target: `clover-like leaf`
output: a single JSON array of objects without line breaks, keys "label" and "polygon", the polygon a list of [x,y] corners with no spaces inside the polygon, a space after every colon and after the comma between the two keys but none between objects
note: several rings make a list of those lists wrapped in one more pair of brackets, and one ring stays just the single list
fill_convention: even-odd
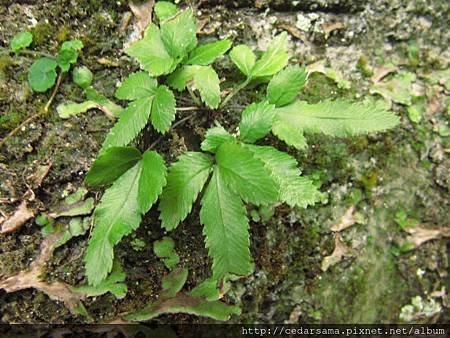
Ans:
[{"label": "clover-like leaf", "polygon": [[57,63],[54,59],[46,58],[40,58],[33,63],[29,70],[28,77],[28,81],[32,89],[37,92],[44,92],[54,86],[57,75],[56,71]]}]

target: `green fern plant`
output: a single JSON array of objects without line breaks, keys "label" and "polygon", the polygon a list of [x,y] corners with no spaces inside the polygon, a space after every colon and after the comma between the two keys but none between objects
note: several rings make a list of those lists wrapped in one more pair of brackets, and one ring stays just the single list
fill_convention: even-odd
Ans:
[{"label": "green fern plant", "polygon": [[[258,60],[249,46],[237,45],[228,55],[245,77],[222,101],[222,107],[240,90],[253,81],[269,81],[265,99],[251,104],[242,111],[238,132],[232,133],[217,125],[207,130],[199,152],[189,151],[179,156],[168,170],[162,156],[151,148],[142,154],[138,149],[127,146],[150,121],[157,132],[166,133],[176,117],[176,101],[170,87],[177,90],[187,89],[195,100],[197,89],[204,103],[213,110],[220,105],[220,88],[217,74],[210,65],[217,57],[224,54],[232,46],[228,39],[197,47],[195,19],[190,9],[180,11],[173,5],[160,1],[154,8],[160,25],[150,24],[143,38],[124,51],[138,60],[143,70],[130,75],[116,92],[116,98],[131,101],[107,136],[99,155],[86,177],[86,183],[93,187],[108,187],[94,213],[94,226],[85,257],[87,281],[94,287],[106,279],[113,266],[115,245],[139,226],[142,217],[159,200],[161,226],[168,231],[174,230],[189,214],[195,201],[201,196],[200,220],[208,253],[212,260],[212,276],[206,284],[214,289],[233,276],[247,276],[254,270],[250,252],[249,223],[246,204],[267,205],[284,202],[291,207],[304,208],[317,202],[321,194],[310,178],[302,175],[295,158],[286,153],[264,143],[265,136],[272,133],[288,145],[302,150],[307,147],[305,134],[320,133],[331,136],[348,136],[381,131],[394,127],[399,121],[395,115],[373,104],[367,104],[327,100],[314,104],[296,100],[307,79],[307,72],[298,66],[288,66],[287,34],[277,36]],[[167,85],[159,85],[154,76],[167,76]]]}]

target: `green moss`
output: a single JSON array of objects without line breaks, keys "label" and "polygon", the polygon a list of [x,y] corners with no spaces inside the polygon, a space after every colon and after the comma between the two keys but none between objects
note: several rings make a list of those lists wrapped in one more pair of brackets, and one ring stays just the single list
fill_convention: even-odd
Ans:
[{"label": "green moss", "polygon": [[15,112],[10,112],[12,113],[6,113],[5,115],[1,115],[0,118],[0,128],[9,130],[14,128],[18,126],[21,122],[21,116],[20,114]]},{"label": "green moss", "polygon": [[64,25],[60,27],[56,37],[56,40],[60,43],[61,43],[69,39],[70,33],[71,31],[69,26],[65,25]]},{"label": "green moss", "polygon": [[53,29],[51,25],[47,23],[39,23],[31,29],[31,33],[33,34],[33,43],[38,46],[44,44],[53,37]]}]

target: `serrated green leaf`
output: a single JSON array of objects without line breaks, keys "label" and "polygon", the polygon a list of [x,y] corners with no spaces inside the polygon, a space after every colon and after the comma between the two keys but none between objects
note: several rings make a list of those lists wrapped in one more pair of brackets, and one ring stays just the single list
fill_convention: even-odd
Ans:
[{"label": "serrated green leaf", "polygon": [[224,39],[226,40],[221,40],[211,43],[199,46],[191,52],[189,60],[185,63],[193,65],[202,65],[206,66],[214,62],[216,58],[226,53],[230,48],[232,44],[230,40]]},{"label": "serrated green leaf", "polygon": [[121,299],[125,297],[128,290],[127,285],[124,283],[126,276],[121,267],[118,263],[115,263],[112,271],[110,275],[97,286],[88,285],[88,284],[75,287],[71,288],[73,292],[83,294],[89,297],[93,297],[102,295],[109,292],[114,295],[117,299]]},{"label": "serrated green leaf", "polygon": [[234,136],[229,133],[221,126],[211,128],[206,131],[205,138],[201,144],[201,149],[204,151],[208,151],[212,153],[215,153],[217,149],[221,144],[226,142],[235,140]]},{"label": "serrated green leaf", "polygon": [[107,135],[102,147],[101,152],[105,151],[108,148],[116,146],[125,146],[137,136],[147,123],[151,113],[153,98],[151,97],[148,97],[139,99],[130,103],[128,107],[122,111],[119,119]]},{"label": "serrated green leaf", "polygon": [[155,95],[152,106],[151,119],[152,124],[155,129],[161,133],[168,131],[172,122],[175,118],[176,110],[176,103],[175,98],[172,92],[168,87],[164,86],[160,86],[155,90]]},{"label": "serrated green leaf", "polygon": [[132,167],[142,158],[141,152],[137,149],[133,147],[112,147],[107,149],[97,157],[92,166],[85,179],[86,184],[93,187],[97,187],[110,184]]},{"label": "serrated green leaf", "polygon": [[302,131],[297,129],[294,125],[287,124],[282,120],[278,120],[275,118],[272,128],[272,133],[287,144],[297,149],[302,150],[307,148],[307,144],[306,139]]},{"label": "serrated green leaf", "polygon": [[169,231],[175,229],[180,222],[184,220],[190,211],[195,200],[202,189],[210,173],[212,167],[212,163],[210,158],[204,154],[196,152],[187,152],[179,157],[177,162],[172,165],[167,176],[167,184],[163,191],[160,199],[159,210],[161,211],[160,218],[162,221],[162,227]]},{"label": "serrated green leaf", "polygon": [[167,51],[161,38],[161,33],[155,24],[151,24],[147,29],[143,38],[133,44],[125,50],[126,54],[137,59],[143,69],[150,73],[151,76],[158,76],[170,73],[176,66],[175,60],[171,57]]},{"label": "serrated green leaf", "polygon": [[186,282],[188,274],[188,268],[177,268],[162,279],[162,286],[164,291],[162,296],[164,298],[175,297],[177,293],[181,291]]},{"label": "serrated green leaf", "polygon": [[88,198],[88,199],[73,204],[69,206],[66,205],[52,215],[53,218],[64,217],[62,216],[71,217],[83,215],[87,215],[91,213],[94,208],[94,199],[92,198]]},{"label": "serrated green leaf", "polygon": [[245,276],[249,274],[254,270],[251,261],[249,247],[249,226],[246,209],[239,195],[230,189],[229,185],[228,175],[222,175],[223,170],[221,165],[214,167],[214,173],[202,199],[202,205],[200,213],[200,221],[204,226],[203,233],[206,238],[206,246],[208,250],[208,255],[213,259],[213,278],[218,280],[224,277],[228,273]]},{"label": "serrated green leaf", "polygon": [[141,164],[137,163],[134,167],[130,169],[116,180],[112,186],[106,190],[99,204],[96,208],[94,214],[94,227],[91,238],[89,242],[85,257],[86,275],[88,279],[89,285],[97,286],[106,278],[107,274],[112,270],[114,254],[113,248],[123,237],[129,234],[138,227],[141,221],[141,215],[138,203],[138,185],[141,168]]},{"label": "serrated green leaf", "polygon": [[249,106],[242,112],[241,119],[239,126],[240,133],[240,137],[242,141],[252,143],[266,136],[270,132],[273,122],[275,115],[275,106],[266,102],[259,103],[254,103]]},{"label": "serrated green leaf", "polygon": [[85,47],[84,46],[81,40],[77,39],[72,39],[74,40],[69,40],[62,43],[60,50],[62,50],[71,49],[76,51],[80,50]]},{"label": "serrated green leaf", "polygon": [[29,70],[28,77],[28,81],[32,89],[37,92],[45,92],[54,85],[57,76],[56,71],[57,63],[55,60],[48,58],[42,58],[35,61]]},{"label": "serrated green leaf", "polygon": [[252,70],[255,65],[256,59],[255,55],[249,46],[245,45],[238,45],[233,48],[229,54],[231,59],[241,72],[248,77],[251,75]]},{"label": "serrated green leaf", "polygon": [[194,82],[196,87],[199,91],[203,102],[207,105],[212,108],[218,108],[220,101],[220,81],[218,76],[214,69],[208,66],[202,66],[194,75]]},{"label": "serrated green leaf", "polygon": [[32,43],[33,39],[33,35],[29,32],[20,32],[15,35],[11,41],[10,45],[13,52],[17,52],[22,49],[27,47]]},{"label": "serrated green leaf", "polygon": [[290,105],[277,109],[275,120],[285,125],[289,125],[296,128],[298,133],[321,133],[332,136],[347,136],[363,134],[386,130],[392,128],[398,124],[399,120],[394,114],[373,104],[369,104],[353,103],[339,100],[333,101],[328,100],[314,104],[309,104],[303,101],[297,101]]},{"label": "serrated green leaf", "polygon": [[178,9],[176,5],[167,1],[159,1],[155,3],[154,9],[155,13],[159,20],[162,21],[174,15],[178,12]]},{"label": "serrated green leaf", "polygon": [[272,40],[267,50],[255,64],[252,70],[251,75],[253,77],[262,77],[269,76],[273,75],[277,73],[286,66],[289,56],[287,50],[287,33],[283,32]]},{"label": "serrated green leaf", "polygon": [[131,101],[146,97],[155,95],[156,90],[157,86],[157,80],[151,77],[145,72],[140,71],[135,73],[130,74],[128,77],[117,90],[115,93],[115,97],[122,100],[131,100]]},{"label": "serrated green leaf", "polygon": [[84,101],[86,102],[78,103],[70,102],[57,105],[57,109],[58,115],[63,119],[67,119],[74,116],[85,112],[89,110],[97,107],[98,105],[96,102],[92,101]]},{"label": "serrated green leaf", "polygon": [[269,83],[267,90],[267,97],[268,101],[278,107],[284,106],[293,102],[305,84],[306,83],[307,75],[304,68],[300,68],[299,66],[288,66],[273,77]]},{"label": "serrated green leaf", "polygon": [[63,72],[67,72],[70,68],[70,65],[76,63],[78,56],[78,54],[76,50],[69,48],[65,48],[67,49],[61,49],[58,54],[57,62],[59,67],[60,67]]},{"label": "serrated green leaf", "polygon": [[264,146],[248,145],[247,147],[251,150],[255,157],[262,161],[269,170],[280,188],[280,193],[279,197],[281,201],[286,202],[289,206],[294,207],[298,206],[304,208],[315,203],[319,200],[320,193],[314,185],[312,181],[305,177],[300,176],[301,172],[298,168],[298,163],[293,157],[270,146]]},{"label": "serrated green leaf", "polygon": [[167,171],[164,160],[157,152],[149,150],[143,154],[141,162],[141,174],[139,180],[138,201],[141,212],[144,214],[148,212],[153,204],[157,201],[159,195],[161,194],[162,190],[166,183],[166,179]]},{"label": "serrated green leaf", "polygon": [[196,32],[197,28],[196,21],[192,13],[192,9],[188,8],[164,22],[160,26],[161,34],[161,38],[169,55],[176,60],[186,55],[196,47],[197,43]]},{"label": "serrated green leaf", "polygon": [[278,191],[276,183],[271,176],[269,171],[260,160],[257,159],[250,150],[235,142],[229,142],[221,145],[218,149],[216,155],[216,160],[220,168],[221,178],[230,186],[232,190],[240,195],[244,201],[256,204],[267,204],[276,202],[278,198]]},{"label": "serrated green leaf", "polygon": [[193,80],[196,73],[202,67],[200,66],[184,66],[180,68],[179,68],[173,73],[169,76],[167,80],[167,84],[174,89],[181,91],[185,89],[188,82]]}]

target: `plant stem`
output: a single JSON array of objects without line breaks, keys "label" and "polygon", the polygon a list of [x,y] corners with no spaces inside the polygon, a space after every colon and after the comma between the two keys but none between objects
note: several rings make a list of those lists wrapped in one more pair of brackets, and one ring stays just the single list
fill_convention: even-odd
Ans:
[{"label": "plant stem", "polygon": [[[23,54],[36,56],[40,56],[47,57],[52,59],[56,59],[55,58],[54,56],[44,52],[28,50],[29,49],[23,49],[16,53],[19,54]],[[12,51],[6,48],[2,47],[0,47],[0,54],[9,54],[13,53]]]},{"label": "plant stem", "polygon": [[47,114],[50,107],[54,99],[62,81],[63,73],[60,73],[57,80],[56,84],[49,100],[46,104],[43,109],[28,118],[15,128],[3,138],[0,142],[0,148],[5,144],[7,140],[15,135],[25,126],[38,118]]},{"label": "plant stem", "polygon": [[250,83],[251,79],[249,76],[246,80],[232,90],[225,98],[220,105],[219,108],[223,108],[231,99],[234,96],[241,90],[247,86]]},{"label": "plant stem", "polygon": [[192,89],[188,85],[187,88],[190,95],[195,102],[198,106],[201,106],[202,104],[201,100],[196,96]]},{"label": "plant stem", "polygon": [[[196,113],[197,112],[194,112],[189,115],[181,119],[172,125],[170,129],[168,130],[170,131],[174,130],[176,127],[184,123],[193,117]],[[167,134],[168,133],[161,135],[150,145],[148,149],[150,150],[154,148]]]}]

